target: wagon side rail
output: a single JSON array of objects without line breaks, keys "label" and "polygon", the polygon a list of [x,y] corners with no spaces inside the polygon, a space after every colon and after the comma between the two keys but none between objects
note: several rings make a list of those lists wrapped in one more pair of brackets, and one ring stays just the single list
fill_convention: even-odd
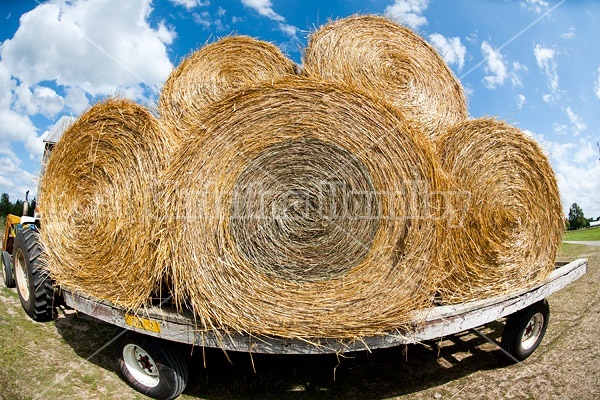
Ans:
[{"label": "wagon side rail", "polygon": [[165,307],[146,307],[133,314],[126,311],[108,302],[95,299],[89,296],[62,288],[65,303],[77,311],[122,328],[171,341],[209,347],[221,348],[225,350],[277,354],[316,354],[367,350],[420,342],[440,338],[471,329],[510,315],[543,299],[581,277],[587,272],[588,259],[578,259],[563,265],[559,262],[556,269],[539,285],[492,298],[455,305],[441,306],[417,311],[414,315],[415,326],[410,332],[396,331],[380,336],[367,337],[361,340],[340,340],[324,338],[313,338],[306,340],[245,335],[225,332],[218,333],[199,329],[193,315],[187,311],[181,312]]}]

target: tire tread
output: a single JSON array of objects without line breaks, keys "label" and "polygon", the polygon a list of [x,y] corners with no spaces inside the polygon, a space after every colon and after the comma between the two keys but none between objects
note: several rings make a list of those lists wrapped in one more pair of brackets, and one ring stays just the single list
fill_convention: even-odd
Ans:
[{"label": "tire tread", "polygon": [[[550,311],[548,302],[544,299],[529,306],[515,313],[508,316],[503,332],[501,342],[502,348],[518,360],[523,361],[528,357],[536,350],[544,336],[548,325]],[[531,318],[538,312],[544,316],[543,326],[539,337],[536,343],[530,349],[526,350],[521,347],[521,341],[523,330]]]},{"label": "tire tread", "polygon": [[4,283],[7,288],[14,288],[16,285],[11,264],[11,259],[9,253],[3,250],[1,256],[2,258],[3,278]]},{"label": "tire tread", "polygon": [[23,254],[28,272],[30,284],[30,299],[28,303],[22,301],[24,309],[32,319],[39,322],[43,322],[51,320],[53,316],[53,305],[48,293],[47,286],[50,281],[49,274],[43,267],[42,256],[44,252],[43,247],[39,239],[39,232],[33,229],[23,228],[16,235],[13,254],[19,246],[23,252]]},{"label": "tire tread", "polygon": [[[188,376],[188,371],[186,362],[180,350],[170,343],[132,332],[129,332],[120,338],[115,349],[115,353],[117,360],[117,367],[119,375],[133,388],[146,395],[154,398],[168,400],[176,398],[184,391],[187,384]],[[129,343],[133,343],[141,347],[150,354],[156,363],[166,367],[173,372],[173,380],[170,385],[164,386],[164,382],[159,383],[158,387],[148,388],[133,379],[130,375],[123,359],[123,348]]]}]

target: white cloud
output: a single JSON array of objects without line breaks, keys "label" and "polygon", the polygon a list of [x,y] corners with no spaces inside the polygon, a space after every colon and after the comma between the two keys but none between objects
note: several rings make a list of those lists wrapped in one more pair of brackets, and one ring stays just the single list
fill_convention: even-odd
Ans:
[{"label": "white cloud", "polygon": [[447,38],[437,32],[429,36],[429,38],[431,43],[439,52],[442,56],[445,62],[450,65],[454,64],[458,66],[458,70],[463,69],[466,52],[466,47],[461,42],[460,38],[458,37]]},{"label": "white cloud", "polygon": [[40,136],[37,135],[37,129],[33,124],[29,117],[9,109],[0,109],[0,133],[0,138],[7,149],[11,142],[21,142],[28,153],[29,151],[30,157],[40,157],[43,151],[43,144]]},{"label": "white cloud", "polygon": [[25,192],[29,190],[30,192],[30,199],[36,196],[37,190],[37,176],[22,169],[22,161],[8,149],[0,149],[0,188],[2,188],[2,193],[6,193],[9,195],[9,199],[13,202],[18,199],[24,199]]},{"label": "white cloud", "polygon": [[155,33],[157,38],[164,44],[168,45],[172,44],[174,39],[176,38],[176,32],[172,30],[171,30],[165,25],[164,21],[161,21],[158,25],[158,29],[153,33]]},{"label": "white cloud", "polygon": [[34,88],[32,101],[38,110],[38,114],[39,113],[48,117],[53,117],[64,108],[64,101],[62,97],[56,93],[53,89],[43,86],[38,86]]},{"label": "white cloud", "polygon": [[22,140],[25,149],[29,154],[29,159],[34,160],[37,158],[41,157],[43,153],[44,147],[42,136],[30,135]]},{"label": "white cloud", "polygon": [[571,27],[568,32],[565,32],[560,35],[562,38],[566,39],[570,39],[574,37],[576,29],[575,27]]},{"label": "white cloud", "polygon": [[2,46],[1,57],[12,75],[29,87],[43,81],[53,81],[59,85],[80,88],[92,96],[113,94],[132,87],[144,85],[156,92],[172,68],[164,46],[173,40],[175,34],[162,24],[156,29],[151,28],[146,21],[151,9],[149,0],[134,0],[125,2],[118,0],[107,0],[100,2],[79,1],[41,4],[21,17],[20,25],[13,38],[5,41]]},{"label": "white cloud", "polygon": [[485,72],[491,74],[484,77],[483,81],[487,88],[492,89],[503,85],[508,73],[506,66],[503,59],[503,55],[499,51],[494,49],[488,42],[484,41],[481,46],[482,52],[486,61]]},{"label": "white cloud", "polygon": [[171,0],[172,3],[179,6],[182,6],[189,10],[190,9],[197,7],[202,7],[210,5],[209,1],[193,0]]},{"label": "white cloud", "polygon": [[209,18],[209,14],[210,13],[206,12],[199,13],[201,14],[195,13],[193,15],[193,19],[196,24],[200,25],[205,29],[210,29],[211,25],[212,24],[210,19]]},{"label": "white cloud", "polygon": [[279,27],[282,32],[291,37],[296,37],[298,30],[298,28],[292,25],[282,23],[278,25],[280,26]]},{"label": "white cloud", "polygon": [[84,91],[78,88],[67,87],[66,91],[66,95],[64,99],[65,104],[69,109],[75,116],[82,114],[89,106],[89,102],[87,97]]},{"label": "white cloud", "polygon": [[554,50],[549,48],[544,48],[540,46],[542,45],[536,44],[535,48],[534,49],[534,53],[537,63],[540,68],[545,68],[548,66],[548,62],[552,60],[554,56]]},{"label": "white cloud", "polygon": [[0,134],[0,138],[4,142],[21,141],[30,140],[30,138],[35,137],[37,130],[31,121],[28,117],[12,110],[3,108],[0,111]]},{"label": "white cloud", "polygon": [[228,28],[218,17],[213,19],[208,11],[204,11],[200,13],[194,13],[193,16],[194,22],[202,26],[206,30],[213,28],[217,31],[222,31]]},{"label": "white cloud", "polygon": [[261,15],[266,17],[272,20],[281,22],[285,21],[285,18],[274,11],[272,7],[272,2],[269,0],[241,0],[244,5],[255,10]]},{"label": "white cloud", "polygon": [[514,62],[512,66],[512,71],[510,75],[511,77],[512,86],[515,87],[522,87],[522,82],[521,77],[519,73],[521,71],[528,71],[528,68],[524,65],[518,62]]},{"label": "white cloud", "polygon": [[526,102],[526,96],[525,96],[522,94],[518,94],[516,97],[517,103],[517,107],[519,110],[522,109],[522,108]]},{"label": "white cloud", "polygon": [[13,101],[13,91],[16,87],[16,81],[11,78],[11,73],[2,61],[0,59],[0,109],[9,108]]},{"label": "white cloud", "polygon": [[558,183],[564,210],[566,215],[571,204],[576,202],[582,209],[587,217],[600,217],[600,204],[597,200],[600,196],[600,180],[596,178],[600,175],[600,164],[598,160],[598,155],[594,142],[588,139],[582,139],[577,142],[562,143],[549,140],[543,135],[532,134],[545,150],[556,175]]},{"label": "white cloud", "polygon": [[553,130],[559,135],[564,135],[568,134],[568,129],[567,125],[563,124],[555,123],[553,125]]},{"label": "white cloud", "polygon": [[14,105],[17,110],[28,115],[33,115],[38,111],[31,102],[32,92],[28,86],[24,84],[20,84],[14,89],[14,93],[16,101]]},{"label": "white cloud", "polygon": [[[298,33],[298,28],[285,22],[285,18],[279,14],[274,11],[272,3],[270,0],[241,0],[243,5],[253,9],[257,12],[262,16],[266,17],[271,20],[278,22],[278,26],[279,30],[291,38],[293,41],[298,42],[297,31]],[[235,23],[236,21],[232,21]]]},{"label": "white cloud", "polygon": [[548,9],[549,4],[547,1],[541,0],[528,0],[520,2],[521,6],[528,9],[537,12],[535,13],[540,13]]},{"label": "white cloud", "polygon": [[422,26],[427,24],[427,19],[422,14],[427,9],[429,1],[427,0],[394,0],[394,4],[386,6],[384,13],[386,16],[400,23],[408,26],[417,31]]},{"label": "white cloud", "polygon": [[549,87],[552,93],[551,99],[555,99],[558,95],[559,87],[559,78],[556,69],[556,63],[554,59],[555,55],[554,49],[542,47],[540,44],[536,44],[534,51],[534,55],[539,68],[543,71],[547,78]]},{"label": "white cloud", "polygon": [[24,112],[29,115],[41,114],[49,118],[53,117],[63,109],[64,105],[64,101],[62,97],[56,93],[56,91],[51,88],[44,86],[35,86],[32,90],[24,84],[20,84],[15,90],[15,94],[17,95],[17,100],[15,105],[19,110]]},{"label": "white cloud", "polygon": [[593,89],[596,96],[600,99],[600,67],[598,67],[598,75],[594,85],[594,89]]},{"label": "white cloud", "polygon": [[579,147],[577,148],[573,158],[574,162],[582,165],[594,163],[598,160],[598,149],[594,146],[592,142],[584,140],[579,142]]},{"label": "white cloud", "polygon": [[574,136],[578,136],[581,132],[587,129],[587,127],[580,116],[574,113],[570,107],[566,107],[565,111],[567,114],[570,121],[573,125],[573,134]]},{"label": "white cloud", "polygon": [[467,42],[468,42],[472,45],[474,45],[476,44],[478,40],[478,36],[477,32],[472,32],[465,38]]},{"label": "white cloud", "polygon": [[474,89],[467,84],[467,85],[464,86],[463,89],[467,98],[468,98],[474,95],[475,92]]}]

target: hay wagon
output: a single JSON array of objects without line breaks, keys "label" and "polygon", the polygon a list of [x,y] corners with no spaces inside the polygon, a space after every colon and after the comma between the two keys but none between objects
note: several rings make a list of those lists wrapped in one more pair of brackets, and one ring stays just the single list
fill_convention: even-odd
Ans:
[{"label": "hay wagon", "polygon": [[[586,273],[587,259],[578,259],[568,263],[557,263],[554,271],[540,284],[492,298],[455,305],[446,305],[415,311],[413,329],[350,341],[316,338],[305,340],[245,335],[234,333],[217,333],[200,329],[192,313],[177,311],[167,298],[132,313],[113,304],[64,287],[49,286],[50,278],[39,261],[43,250],[39,240],[39,220],[24,216],[18,221],[13,217],[7,227],[2,255],[4,283],[9,287],[16,286],[23,308],[32,319],[39,321],[51,321],[53,307],[61,303],[77,311],[123,329],[115,336],[118,372],[131,387],[156,399],[176,398],[186,387],[188,372],[181,344],[220,348],[229,351],[276,354],[319,354],[364,351],[432,340],[470,330],[482,335],[476,328],[506,317],[501,343],[494,342],[513,362],[520,362],[533,353],[540,343],[548,325],[550,309],[546,297],[566,286]],[[6,250],[7,241],[12,249],[12,257]]]},{"label": "hay wagon", "polygon": [[[469,330],[480,333],[477,327],[505,318],[506,322],[499,347],[513,362],[520,362],[533,353],[543,338],[548,324],[550,310],[546,298],[586,273],[587,259],[580,259],[567,263],[557,263],[555,268],[542,283],[491,298],[453,305],[444,305],[413,311],[411,329],[391,331],[384,335],[364,337],[359,340],[341,340],[322,337],[299,339],[247,335],[201,329],[193,313],[178,310],[168,298],[156,300],[134,314],[110,302],[101,300],[63,285],[56,286],[42,264],[43,247],[39,239],[40,223],[38,218],[27,216],[21,216],[7,216],[1,257],[3,281],[7,287],[16,287],[23,308],[31,318],[37,321],[52,321],[55,307],[62,305],[120,328],[115,337],[107,345],[116,340],[117,371],[131,387],[156,399],[173,399],[183,392],[187,383],[188,371],[183,351],[186,345],[220,348],[229,351],[276,354],[316,354],[367,351],[436,339]],[[45,160],[61,134],[74,120],[61,120],[46,139]]]}]

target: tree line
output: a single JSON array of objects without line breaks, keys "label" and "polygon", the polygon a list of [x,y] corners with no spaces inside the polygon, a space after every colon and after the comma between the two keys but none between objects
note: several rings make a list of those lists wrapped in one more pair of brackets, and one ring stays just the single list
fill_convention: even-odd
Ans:
[{"label": "tree line", "polygon": [[[11,202],[8,193],[3,193],[0,197],[0,217],[4,218],[6,215],[11,214],[19,216],[22,216],[23,212],[23,207],[24,201],[20,200],[16,200],[14,204]],[[30,202],[29,209],[29,215],[33,216],[33,211],[35,207],[35,199]]]}]

